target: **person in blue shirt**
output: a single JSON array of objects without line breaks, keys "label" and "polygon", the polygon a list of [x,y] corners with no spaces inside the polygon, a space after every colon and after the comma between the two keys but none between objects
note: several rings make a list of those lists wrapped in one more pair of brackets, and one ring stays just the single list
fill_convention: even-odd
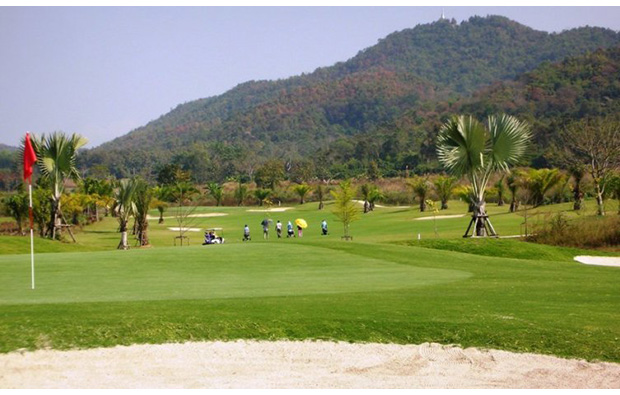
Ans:
[{"label": "person in blue shirt", "polygon": [[294,237],[294,232],[292,223],[289,221],[288,220],[287,229],[287,238]]},{"label": "person in blue shirt", "polygon": [[321,223],[322,236],[323,235],[327,235],[328,233],[328,228],[326,220],[323,220]]}]

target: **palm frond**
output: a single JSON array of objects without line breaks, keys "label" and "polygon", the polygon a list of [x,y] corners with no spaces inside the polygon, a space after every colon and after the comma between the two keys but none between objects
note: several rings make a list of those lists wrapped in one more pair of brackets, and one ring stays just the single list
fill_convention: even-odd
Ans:
[{"label": "palm frond", "polygon": [[503,115],[489,117],[488,122],[488,128],[490,136],[489,143],[489,159],[494,170],[508,171],[509,166],[516,165],[526,153],[532,134],[528,125],[512,116],[501,114]]}]

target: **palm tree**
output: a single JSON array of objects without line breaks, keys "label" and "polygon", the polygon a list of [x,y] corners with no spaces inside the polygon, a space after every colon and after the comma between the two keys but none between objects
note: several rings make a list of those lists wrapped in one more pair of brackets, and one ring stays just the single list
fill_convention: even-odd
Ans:
[{"label": "palm tree", "polygon": [[319,200],[319,204],[318,209],[321,210],[324,208],[324,204],[323,202],[325,191],[322,185],[320,184],[318,184],[314,192],[315,193],[318,200]]},{"label": "palm tree", "polygon": [[76,181],[80,179],[80,176],[76,166],[77,150],[86,144],[89,140],[75,133],[70,137],[61,132],[55,132],[48,135],[42,135],[40,139],[33,135],[32,141],[33,147],[36,153],[38,166],[43,177],[49,180],[51,185],[52,191],[51,200],[52,206],[50,222],[51,237],[54,239],[59,238],[61,234],[61,223],[62,213],[60,199],[64,190],[65,179],[70,178]]},{"label": "palm tree", "polygon": [[459,177],[466,176],[472,185],[474,209],[471,222],[464,236],[467,237],[470,229],[473,224],[475,236],[486,236],[488,227],[492,236],[496,234],[486,214],[485,191],[490,178],[495,172],[509,172],[509,168],[518,163],[525,154],[532,135],[528,125],[509,115],[500,115],[488,117],[486,128],[470,116],[455,116],[445,123],[439,133],[437,143],[437,152],[440,163],[449,171]]},{"label": "palm tree", "polygon": [[223,195],[223,191],[222,186],[215,182],[212,182],[207,184],[207,188],[209,191],[210,195],[214,198],[216,202],[216,206],[220,206],[222,201]]},{"label": "palm tree", "polygon": [[498,196],[498,206],[503,206],[505,203],[504,198],[506,187],[504,181],[505,175],[502,175],[499,180],[495,183],[495,186],[497,190]]},{"label": "palm tree", "polygon": [[113,209],[119,222],[119,230],[121,233],[121,240],[117,248],[125,250],[129,249],[127,238],[127,226],[130,218],[137,210],[134,198],[137,187],[137,183],[135,179],[124,179],[119,182],[115,195],[115,201]]},{"label": "palm tree", "polygon": [[254,195],[257,199],[259,203],[259,206],[263,206],[263,205],[270,195],[271,194],[271,190],[267,189],[263,189],[259,188],[254,191]]},{"label": "palm tree", "polygon": [[385,195],[381,192],[377,186],[373,185],[368,195],[369,210],[372,211],[374,210],[376,201],[381,201],[379,200],[385,199]]},{"label": "palm tree", "polygon": [[144,180],[138,179],[136,182],[136,187],[134,196],[135,208],[135,213],[134,213],[137,231],[137,238],[141,246],[149,246],[148,231],[148,212],[151,207],[151,203],[153,199],[153,191]]},{"label": "palm tree", "polygon": [[409,187],[412,188],[415,195],[418,199],[420,203],[420,212],[424,212],[426,209],[426,203],[427,197],[429,190],[429,180],[425,177],[421,177],[417,176],[408,182]]},{"label": "palm tree", "polygon": [[300,204],[304,204],[305,202],[305,197],[310,191],[311,187],[306,184],[305,184],[294,185],[293,190],[299,195],[300,199]]},{"label": "palm tree", "polygon": [[457,180],[455,177],[445,176],[438,176],[433,182],[436,192],[441,202],[441,210],[448,209],[448,201],[452,195],[456,185]]},{"label": "palm tree", "polygon": [[549,190],[559,183],[562,180],[563,176],[557,169],[531,169],[528,174],[528,186],[530,194],[531,202],[534,207],[538,207],[544,203],[545,196]]},{"label": "palm tree", "polygon": [[360,191],[362,195],[364,201],[363,206],[363,213],[367,213],[370,211],[369,198],[370,193],[371,189],[371,185],[366,183],[360,186]]}]

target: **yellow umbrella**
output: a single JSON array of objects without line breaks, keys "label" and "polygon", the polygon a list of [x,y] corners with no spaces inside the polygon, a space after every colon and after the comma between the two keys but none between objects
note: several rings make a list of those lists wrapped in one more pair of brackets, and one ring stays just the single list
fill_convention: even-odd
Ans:
[{"label": "yellow umbrella", "polygon": [[296,219],[295,222],[295,224],[303,229],[307,228],[308,226],[305,220],[303,219]]}]

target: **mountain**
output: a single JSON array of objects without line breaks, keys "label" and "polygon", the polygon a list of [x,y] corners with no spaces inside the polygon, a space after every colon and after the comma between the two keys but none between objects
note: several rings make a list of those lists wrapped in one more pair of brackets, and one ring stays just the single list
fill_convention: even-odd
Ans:
[{"label": "mountain", "polygon": [[251,174],[261,163],[274,158],[282,160],[290,168],[294,163],[311,162],[315,172],[330,172],[338,176],[354,175],[365,170],[371,160],[381,164],[385,173],[407,166],[420,171],[432,165],[434,154],[433,132],[440,124],[441,118],[451,111],[475,107],[490,86],[520,78],[541,65],[550,65],[569,57],[620,45],[620,34],[607,29],[586,27],[553,34],[537,31],[500,16],[474,17],[462,23],[444,20],[393,33],[349,60],[299,76],[277,81],[249,81],[221,95],[185,103],[148,124],[82,155],[82,165],[88,167],[99,165],[119,176],[140,173],[150,176],[162,165],[171,162],[193,172],[196,181],[221,180],[239,174]]}]

